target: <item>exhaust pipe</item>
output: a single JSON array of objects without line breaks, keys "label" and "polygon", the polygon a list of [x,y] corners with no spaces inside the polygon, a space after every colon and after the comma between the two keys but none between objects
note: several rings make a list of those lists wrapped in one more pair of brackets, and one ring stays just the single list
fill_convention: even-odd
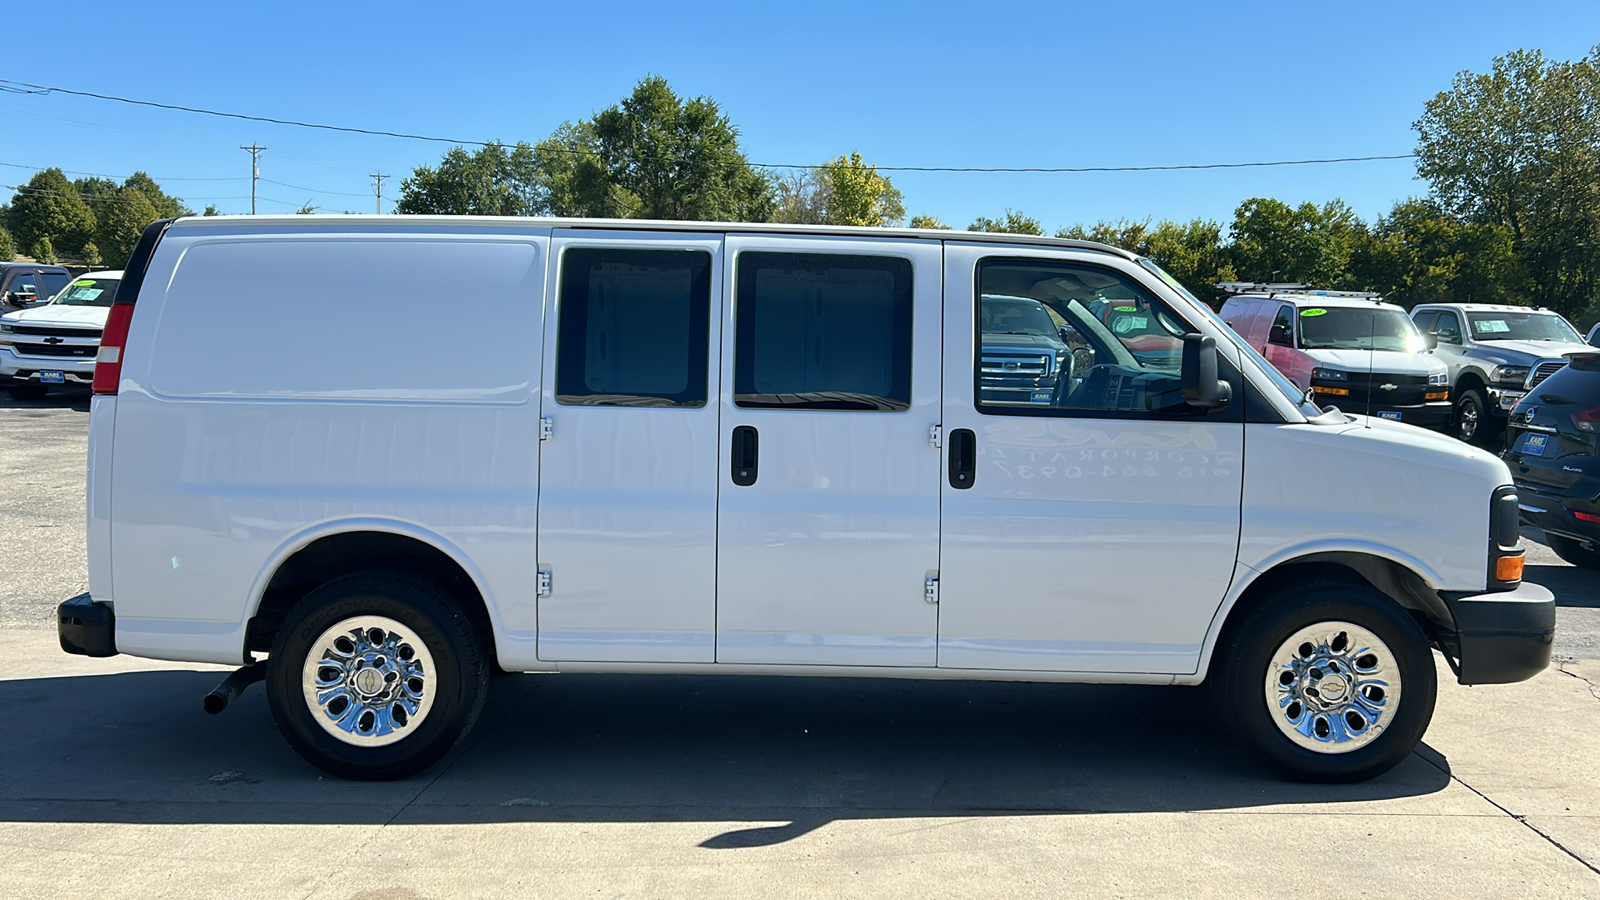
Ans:
[{"label": "exhaust pipe", "polygon": [[264,679],[266,662],[258,661],[242,667],[231,673],[212,691],[203,698],[203,706],[206,712],[214,715],[220,713],[242,694],[247,687]]}]

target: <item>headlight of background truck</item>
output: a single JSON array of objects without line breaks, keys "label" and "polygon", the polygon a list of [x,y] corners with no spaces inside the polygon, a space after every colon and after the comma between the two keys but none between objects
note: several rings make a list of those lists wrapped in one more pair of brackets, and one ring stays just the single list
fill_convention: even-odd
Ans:
[{"label": "headlight of background truck", "polygon": [[1529,366],[1499,365],[1489,372],[1491,380],[1500,383],[1507,383],[1522,384],[1529,372]]}]

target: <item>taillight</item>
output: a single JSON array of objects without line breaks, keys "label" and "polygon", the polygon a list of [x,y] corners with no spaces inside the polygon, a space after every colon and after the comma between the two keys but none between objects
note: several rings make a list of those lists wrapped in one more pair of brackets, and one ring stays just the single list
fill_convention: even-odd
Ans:
[{"label": "taillight", "polygon": [[116,394],[118,390],[123,352],[134,308],[132,303],[113,303],[101,339],[95,365],[92,388],[95,394]]},{"label": "taillight", "polygon": [[1596,408],[1573,413],[1570,417],[1575,426],[1580,430],[1592,433],[1600,433],[1600,408]]}]

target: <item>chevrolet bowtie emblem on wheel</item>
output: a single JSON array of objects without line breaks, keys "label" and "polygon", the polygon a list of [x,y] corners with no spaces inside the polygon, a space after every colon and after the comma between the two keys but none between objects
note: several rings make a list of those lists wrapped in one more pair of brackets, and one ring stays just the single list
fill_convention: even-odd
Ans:
[{"label": "chevrolet bowtie emblem on wheel", "polygon": [[1398,389],[1398,385],[1390,383],[1386,383],[1379,386],[1380,390],[1388,391],[1392,391]]},{"label": "chevrolet bowtie emblem on wheel", "polygon": [[53,345],[63,343],[65,339],[58,337],[48,337],[44,339],[44,343]]}]

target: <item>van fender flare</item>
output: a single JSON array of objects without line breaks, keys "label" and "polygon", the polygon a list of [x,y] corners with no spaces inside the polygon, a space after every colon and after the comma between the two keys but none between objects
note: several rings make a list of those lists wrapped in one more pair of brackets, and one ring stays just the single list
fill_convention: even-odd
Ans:
[{"label": "van fender flare", "polygon": [[251,584],[244,613],[240,623],[241,639],[250,621],[258,612],[271,579],[287,560],[317,540],[337,535],[361,532],[379,532],[410,538],[433,547],[443,553],[465,573],[482,598],[496,643],[500,640],[500,617],[496,598],[483,574],[468,555],[454,542],[437,532],[408,521],[383,517],[364,516],[329,519],[309,525],[289,534],[265,560]]},{"label": "van fender flare", "polygon": [[[1281,548],[1253,564],[1237,561],[1233,581],[1224,599],[1214,614],[1203,642],[1196,670],[1193,674],[1175,676],[1174,684],[1199,684],[1206,678],[1220,635],[1239,600],[1262,576],[1281,566],[1297,562],[1315,562],[1319,556],[1330,554],[1357,554],[1395,564],[1415,575],[1429,591],[1438,591],[1443,584],[1437,572],[1419,558],[1390,546],[1364,541],[1344,539],[1326,539],[1305,542]],[[1439,608],[1449,614],[1440,599]]]}]

